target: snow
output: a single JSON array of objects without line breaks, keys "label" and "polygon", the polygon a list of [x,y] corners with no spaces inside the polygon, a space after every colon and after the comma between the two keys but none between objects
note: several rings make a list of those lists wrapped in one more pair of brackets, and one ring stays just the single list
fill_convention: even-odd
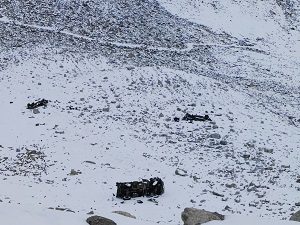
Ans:
[{"label": "snow", "polygon": [[[242,144],[252,138],[261,137],[257,145],[263,147],[267,142],[269,147],[282,149],[272,157],[279,159],[283,165],[291,165],[291,170],[298,169],[297,152],[292,153],[291,148],[299,148],[298,131],[286,125],[277,118],[262,115],[260,109],[253,106],[245,111],[244,106],[253,105],[246,96],[235,91],[218,89],[210,79],[197,77],[176,71],[162,69],[161,71],[150,68],[136,68],[133,73],[125,68],[115,68],[106,63],[105,58],[85,59],[76,62],[72,60],[74,55],[64,58],[55,54],[27,61],[2,72],[2,76],[11,78],[2,82],[1,96],[7,96],[1,99],[1,104],[5,110],[1,111],[1,128],[1,136],[6,138],[0,141],[3,146],[31,146],[33,142],[45,150],[49,164],[55,164],[49,167],[44,182],[36,185],[26,177],[9,177],[0,185],[5,191],[3,196],[12,196],[11,202],[35,205],[37,201],[47,207],[65,207],[75,211],[86,212],[91,208],[103,213],[106,209],[129,211],[141,218],[151,221],[153,214],[161,221],[178,221],[182,207],[190,205],[189,199],[206,199],[206,208],[212,210],[221,210],[229,202],[215,206],[213,195],[200,191],[210,186],[193,181],[188,178],[176,178],[174,174],[176,167],[183,167],[203,182],[208,173],[226,165],[230,168],[231,160],[217,159],[218,153],[211,152],[201,153],[192,150],[188,155],[180,150],[170,151],[172,145],[162,140],[155,138],[153,143],[147,133],[165,132],[162,126],[156,128],[153,124],[162,122],[161,120],[148,124],[129,125],[124,121],[131,116],[124,113],[133,108],[139,116],[141,110],[154,104],[160,105],[165,115],[171,115],[177,106],[168,104],[175,99],[185,102],[200,102],[206,106],[194,111],[202,111],[216,105],[223,109],[217,113],[231,111],[233,116],[240,119],[231,123],[234,130],[242,132],[235,138],[231,137],[230,141],[240,148],[239,152],[246,151]],[[159,200],[158,207],[152,203],[139,205],[134,201],[123,204],[112,196],[115,191],[115,181],[127,181],[161,175],[165,181],[167,191]],[[181,95],[181,90],[166,92],[158,87],[143,87],[139,92],[134,92],[130,89],[126,80],[147,80],[154,83],[156,79],[189,79],[189,89],[184,88],[185,95]],[[35,115],[29,110],[25,110],[25,103],[37,100],[41,96],[45,96],[52,101],[46,109],[40,109],[41,113]],[[121,103],[123,109],[120,111],[111,104],[109,114],[121,115],[118,119],[109,118],[99,110],[111,101],[114,95],[110,95],[111,90],[117,91],[116,96],[122,93],[117,102]],[[185,132],[197,129],[203,130],[207,124],[175,124],[168,122],[174,131]],[[95,108],[81,115],[75,111],[70,111],[63,109],[71,103],[81,108],[91,105]],[[228,135],[228,122],[214,117],[219,127],[218,132],[223,136]],[[210,87],[206,96],[195,96],[191,93],[203,86]],[[71,169],[78,169],[83,173],[73,177],[67,175]],[[94,95],[98,92],[100,96],[107,96],[108,100],[97,101]],[[76,80],[70,79],[70,72],[75,68],[81,68],[72,76],[76,76]],[[270,140],[271,136],[284,135],[283,129],[287,133],[282,139]],[[163,158],[171,160],[174,156],[180,161],[174,163],[170,161],[165,165]],[[268,178],[260,177],[258,181],[260,185],[267,184]],[[244,181],[251,182],[252,175],[244,173]],[[174,202],[178,208],[171,214],[167,213],[169,208],[174,207]],[[283,194],[279,189],[274,189],[269,195],[279,192],[277,198]],[[197,159],[201,156],[206,158],[200,165]],[[219,182],[214,175],[210,179],[212,183]],[[96,165],[83,163],[88,160],[94,161]],[[36,123],[45,123],[45,126],[35,127]],[[195,190],[199,190],[199,197],[194,196]],[[216,191],[223,192],[224,188],[220,186]],[[288,201],[293,201],[295,192]],[[257,120],[249,120],[250,115]],[[135,139],[137,133],[141,140]],[[67,177],[66,183],[60,181]],[[150,157],[143,157],[146,152]],[[81,98],[86,99],[80,104]],[[284,146],[289,142],[289,148]],[[266,121],[263,125],[259,121]],[[255,212],[260,215],[261,210]],[[294,191],[291,187],[289,193]],[[151,113],[156,113],[152,108]],[[278,127],[273,126],[280,123]],[[245,125],[248,129],[244,130]]]},{"label": "snow", "polygon": [[290,224],[290,225],[294,224],[296,225],[300,222],[290,221],[280,221],[269,219],[252,217],[234,216],[228,216],[225,221],[220,222],[216,222],[216,221],[208,223],[210,225],[235,225],[233,224],[240,225],[240,224],[247,225],[286,225]]},{"label": "snow", "polygon": [[161,4],[173,13],[197,23],[205,25],[221,32],[228,32],[235,36],[242,38],[269,38],[269,35],[279,32],[282,32],[282,27],[285,23],[283,14],[278,5],[276,5],[272,0],[264,1],[241,1],[225,0],[221,2],[215,2],[207,0],[202,1],[188,0],[178,0],[174,1],[168,0],[158,0]]},{"label": "snow", "polygon": [[[299,87],[300,44],[297,31],[287,33],[286,22],[280,9],[271,1],[235,1],[225,0],[221,2],[182,0],[171,1],[159,0],[160,4],[173,14],[198,24],[207,26],[220,33],[229,32],[237,42],[224,41],[222,45],[218,34],[211,32],[211,39],[204,42],[184,42],[182,46],[158,44],[137,44],[133,41],[108,41],[99,37],[77,34],[74,30],[62,29],[58,30],[51,26],[33,24],[4,16],[0,18],[0,27],[16,34],[16,41],[28,38],[22,31],[34,30],[34,34],[48,35],[61,41],[60,45],[50,45],[47,41],[31,46],[16,47],[6,39],[1,43],[0,61],[4,63],[0,68],[0,190],[0,218],[7,225],[86,224],[87,213],[93,210],[96,215],[104,216],[124,225],[182,224],[180,216],[185,207],[193,207],[226,214],[226,221],[207,223],[212,225],[269,224],[280,225],[297,224],[287,220],[299,209],[296,205],[300,186],[296,181],[299,177],[300,120]],[[116,182],[126,182],[160,176],[165,184],[165,193],[156,199],[138,198],[125,201],[115,198]],[[210,116],[212,122],[173,122],[174,117],[182,118],[186,112]],[[47,107],[40,107],[38,112],[26,109],[26,104],[44,98],[50,101]],[[117,210],[126,211],[136,216],[137,220],[111,213]],[[182,176],[176,175],[175,170],[185,171]],[[78,43],[87,48],[77,47]],[[39,154],[30,154],[34,150]],[[144,201],[140,205],[137,200]]]}]

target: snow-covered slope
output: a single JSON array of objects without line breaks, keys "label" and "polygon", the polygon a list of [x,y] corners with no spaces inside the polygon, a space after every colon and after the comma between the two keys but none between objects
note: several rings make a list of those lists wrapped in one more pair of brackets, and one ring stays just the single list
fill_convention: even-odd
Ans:
[{"label": "snow-covered slope", "polygon": [[282,26],[287,24],[285,20],[283,12],[278,4],[273,0],[262,1],[258,0],[253,1],[243,1],[225,0],[220,2],[218,1],[211,1],[207,0],[203,1],[187,0],[178,0],[174,1],[168,0],[159,0],[160,3],[172,12],[179,15],[179,16],[200,24],[204,24],[221,32],[224,31],[230,32],[231,34],[245,38],[264,38],[269,35],[279,32],[282,32]]},{"label": "snow-covered slope", "polygon": [[299,13],[300,5],[299,1],[284,0],[280,1],[271,0],[263,1],[257,0],[253,1],[238,1],[234,0],[214,1],[206,0],[202,1],[192,0],[177,0],[173,1],[169,0],[159,0],[162,6],[174,14],[193,22],[205,25],[211,28],[216,32],[226,32],[241,39],[257,41],[259,43],[273,49],[278,50],[284,51],[287,47],[290,49],[300,49],[299,43],[300,29],[299,23],[300,19]]},{"label": "snow-covered slope", "polygon": [[[238,224],[247,215],[287,220],[297,210],[300,200],[295,197],[299,194],[300,102],[299,72],[300,58],[296,30],[289,30],[289,22],[281,7],[270,1],[225,1],[221,3],[208,1],[130,1],[59,1],[55,3],[46,1],[29,1],[33,4],[31,8],[28,1],[5,1],[0,12],[0,103],[1,107],[0,116],[0,216],[6,220],[8,225],[20,224],[20,220],[35,224],[84,224],[89,211],[114,219],[119,224],[182,224],[180,214],[185,207],[203,208],[228,215],[227,221],[214,224]],[[116,182],[147,178],[158,176],[164,180],[166,193],[158,198],[141,198],[125,201],[115,198]],[[174,117],[182,118],[187,113],[208,114],[212,121],[190,123],[185,121],[175,122]],[[26,110],[26,104],[42,98],[51,100],[47,107],[36,110]],[[115,210],[127,211],[136,216],[136,220],[126,218],[110,213]],[[237,29],[239,21],[249,24],[249,29]],[[249,220],[251,224],[268,224],[264,221]],[[10,212],[17,212],[21,217],[13,217]],[[277,224],[294,224],[286,221]],[[94,18],[95,25],[88,24]],[[268,27],[262,30],[259,24]]]}]

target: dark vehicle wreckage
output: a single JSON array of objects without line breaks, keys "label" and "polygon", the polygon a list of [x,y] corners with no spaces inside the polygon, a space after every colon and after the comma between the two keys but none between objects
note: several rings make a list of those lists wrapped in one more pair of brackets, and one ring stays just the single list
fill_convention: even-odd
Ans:
[{"label": "dark vehicle wreckage", "polygon": [[190,114],[189,113],[185,113],[187,114],[181,119],[183,120],[192,122],[193,121],[203,121],[201,122],[207,121],[211,121],[210,117],[207,115],[203,116]]},{"label": "dark vehicle wreckage", "polygon": [[27,105],[27,109],[34,109],[42,106],[46,107],[49,102],[48,100],[44,99],[42,99],[42,100],[31,103],[28,103]]},{"label": "dark vehicle wreckage", "polygon": [[161,195],[164,193],[164,183],[160,178],[154,177],[156,178],[150,178],[149,180],[145,179],[139,182],[139,181],[128,182],[120,183],[116,183],[117,189],[117,193],[116,197],[119,198],[126,200],[136,197],[148,196],[148,197],[152,196]]}]

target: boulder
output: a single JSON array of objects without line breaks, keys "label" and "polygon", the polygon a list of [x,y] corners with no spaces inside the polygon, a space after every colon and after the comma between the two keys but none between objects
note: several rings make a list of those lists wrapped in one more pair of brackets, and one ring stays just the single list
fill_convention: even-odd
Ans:
[{"label": "boulder", "polygon": [[113,211],[113,213],[114,213],[125,216],[131,218],[136,219],[136,217],[131,214],[127,212],[121,211]]},{"label": "boulder", "polygon": [[181,217],[184,223],[184,225],[200,225],[211,221],[218,220],[224,220],[224,215],[218,214],[220,213],[205,211],[206,210],[201,210],[194,208],[185,208],[183,212],[182,213]]},{"label": "boulder", "polygon": [[188,176],[187,171],[183,169],[177,168],[175,171],[175,175],[186,177],[184,176]]},{"label": "boulder", "polygon": [[115,222],[109,219],[99,216],[93,216],[89,217],[86,221],[89,225],[118,225]]},{"label": "boulder", "polygon": [[221,139],[221,135],[217,133],[212,133],[214,134],[209,135],[210,138],[217,139]]},{"label": "boulder", "polygon": [[295,221],[300,222],[300,211],[298,211],[292,215],[290,219],[291,221]]}]

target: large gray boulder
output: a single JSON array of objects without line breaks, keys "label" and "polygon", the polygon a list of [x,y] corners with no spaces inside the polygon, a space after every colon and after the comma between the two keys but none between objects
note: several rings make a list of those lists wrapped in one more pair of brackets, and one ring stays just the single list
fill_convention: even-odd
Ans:
[{"label": "large gray boulder", "polygon": [[215,220],[224,220],[225,216],[215,212],[209,212],[207,211],[194,208],[185,208],[185,209],[182,213],[181,217],[184,223],[184,225],[199,225]]},{"label": "large gray boulder", "polygon": [[118,225],[115,222],[109,219],[99,216],[93,216],[89,217],[86,221],[89,225]]},{"label": "large gray boulder", "polygon": [[291,221],[295,221],[300,222],[300,211],[298,211],[292,215],[290,219]]}]

